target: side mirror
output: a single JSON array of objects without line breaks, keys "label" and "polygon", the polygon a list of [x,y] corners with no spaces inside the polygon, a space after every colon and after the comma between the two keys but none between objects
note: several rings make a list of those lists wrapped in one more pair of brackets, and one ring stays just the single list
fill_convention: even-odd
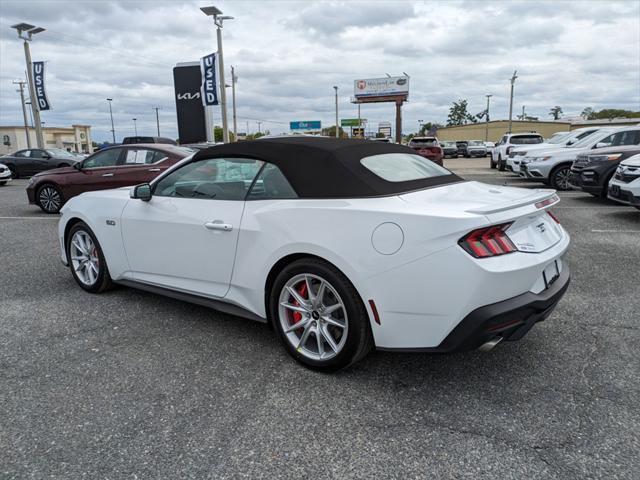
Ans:
[{"label": "side mirror", "polygon": [[151,187],[148,183],[144,183],[135,186],[131,189],[130,194],[130,198],[135,199],[139,199],[143,201],[149,201],[152,196]]},{"label": "side mirror", "polygon": [[83,170],[82,169],[82,162],[76,162],[71,166],[75,169],[79,171]]},{"label": "side mirror", "polygon": [[610,145],[610,143],[600,142],[598,142],[595,146],[594,148],[602,148],[609,147]]}]

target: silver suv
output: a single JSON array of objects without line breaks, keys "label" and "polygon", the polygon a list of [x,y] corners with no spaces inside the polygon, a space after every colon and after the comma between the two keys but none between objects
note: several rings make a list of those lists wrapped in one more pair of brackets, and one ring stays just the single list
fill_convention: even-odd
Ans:
[{"label": "silver suv", "polygon": [[540,134],[533,132],[523,132],[519,133],[508,133],[503,136],[493,149],[490,163],[491,169],[498,167],[499,171],[504,171],[506,168],[506,161],[512,149],[519,146],[540,144],[544,142],[543,138]]}]

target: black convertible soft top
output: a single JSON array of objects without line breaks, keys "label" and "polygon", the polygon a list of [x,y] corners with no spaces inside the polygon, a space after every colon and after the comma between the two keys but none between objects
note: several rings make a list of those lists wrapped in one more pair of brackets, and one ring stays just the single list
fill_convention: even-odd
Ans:
[{"label": "black convertible soft top", "polygon": [[239,157],[259,159],[278,166],[300,198],[345,198],[386,196],[462,181],[460,177],[453,174],[402,182],[389,182],[376,175],[360,163],[361,159],[368,156],[389,153],[405,153],[415,155],[415,151],[407,146],[363,140],[347,139],[338,139],[323,137],[279,137],[219,145],[197,152],[194,156],[193,161],[217,157]]}]

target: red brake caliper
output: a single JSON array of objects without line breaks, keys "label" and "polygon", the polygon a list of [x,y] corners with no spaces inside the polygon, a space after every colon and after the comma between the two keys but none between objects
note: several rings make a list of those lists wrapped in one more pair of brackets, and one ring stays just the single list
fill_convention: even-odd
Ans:
[{"label": "red brake caliper", "polygon": [[[301,282],[301,286],[297,288],[298,293],[304,298],[307,298],[307,287],[306,282]],[[302,320],[302,315],[300,312],[294,311],[292,315],[293,323],[297,323]],[[299,306],[299,304],[295,298],[294,298],[292,302],[293,305],[298,306]]]}]

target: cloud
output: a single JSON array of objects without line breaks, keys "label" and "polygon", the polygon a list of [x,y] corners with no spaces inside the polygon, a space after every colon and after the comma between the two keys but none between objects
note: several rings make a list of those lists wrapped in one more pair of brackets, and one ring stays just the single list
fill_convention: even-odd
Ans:
[{"label": "cloud", "polygon": [[[640,5],[636,2],[536,2],[532,1],[488,2],[371,2],[219,1],[216,6],[235,19],[226,22],[223,31],[226,68],[235,64],[238,76],[237,95],[240,130],[257,130],[256,119],[273,132],[285,131],[290,120],[321,120],[328,125],[334,121],[334,85],[338,86],[341,117],[354,117],[358,108],[350,102],[354,79],[405,73],[411,74],[411,93],[403,113],[405,132],[417,129],[417,120],[445,122],[451,101],[468,98],[470,112],[477,113],[485,107],[485,94],[492,93],[492,118],[504,118],[508,113],[509,76],[518,69],[514,108],[517,112],[524,103],[528,113],[545,119],[551,106],[560,104],[565,112],[578,114],[585,106],[640,109]],[[172,71],[176,62],[193,61],[217,48],[213,23],[198,10],[203,1],[63,1],[3,0],[0,15],[0,124],[20,124],[22,120],[19,97],[10,81],[25,75],[22,45],[9,25],[25,21],[48,29],[34,38],[31,46],[34,60],[47,60],[47,90],[53,109],[42,114],[47,125],[92,124],[96,140],[108,140],[110,127],[107,97],[112,97],[117,136],[133,134],[133,117],[137,117],[140,134],[155,133],[155,106],[160,106],[161,134],[177,137]],[[362,115],[374,129],[379,121],[393,121],[394,105],[362,105]]]}]

